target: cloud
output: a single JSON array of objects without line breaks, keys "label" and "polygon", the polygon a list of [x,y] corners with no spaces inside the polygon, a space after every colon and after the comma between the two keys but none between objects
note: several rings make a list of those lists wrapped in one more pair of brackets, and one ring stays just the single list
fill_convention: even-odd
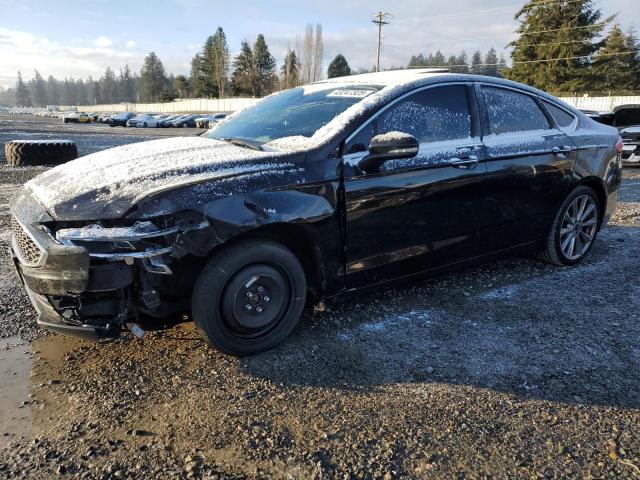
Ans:
[{"label": "cloud", "polygon": [[105,36],[99,36],[94,42],[95,47],[106,48],[111,47],[113,43],[111,39]]},{"label": "cloud", "polygon": [[125,45],[127,49],[131,49],[136,47],[136,42],[131,40],[128,40]]},{"label": "cloud", "polygon": [[[11,85],[15,84],[17,70],[22,71],[24,78],[30,79],[35,68],[46,78],[50,73],[57,77],[67,77],[84,78],[89,76],[100,77],[108,65],[116,69],[126,63],[131,63],[133,68],[137,67],[136,59],[131,52],[103,46],[88,46],[71,44],[62,44],[44,37],[21,31],[7,29],[0,27],[0,57],[2,61],[0,65],[0,84]],[[95,41],[103,45],[107,43]]]}]

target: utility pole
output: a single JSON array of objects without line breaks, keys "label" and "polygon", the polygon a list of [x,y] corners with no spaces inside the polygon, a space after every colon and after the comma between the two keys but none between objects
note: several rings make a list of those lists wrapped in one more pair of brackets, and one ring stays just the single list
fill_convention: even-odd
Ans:
[{"label": "utility pole", "polygon": [[382,26],[387,24],[390,22],[385,21],[389,14],[380,11],[374,15],[375,19],[371,21],[378,26],[377,54],[376,71],[379,72],[380,70],[380,59],[381,47],[382,33],[381,35],[382,30]]}]

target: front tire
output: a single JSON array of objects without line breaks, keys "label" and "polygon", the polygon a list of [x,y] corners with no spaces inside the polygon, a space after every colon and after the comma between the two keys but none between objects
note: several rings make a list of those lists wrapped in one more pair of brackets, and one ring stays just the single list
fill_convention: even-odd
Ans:
[{"label": "front tire", "polygon": [[305,272],[295,255],[284,246],[270,241],[248,240],[224,249],[212,256],[196,281],[192,298],[192,313],[196,326],[205,339],[217,350],[235,356],[244,356],[258,353],[274,347],[290,334],[300,319],[305,305],[307,288]]},{"label": "front tire", "polygon": [[590,253],[598,233],[600,218],[600,206],[597,196],[593,190],[586,186],[579,186],[568,195],[558,211],[547,240],[546,247],[540,254],[540,258],[548,263],[560,266],[569,266],[578,264]]}]

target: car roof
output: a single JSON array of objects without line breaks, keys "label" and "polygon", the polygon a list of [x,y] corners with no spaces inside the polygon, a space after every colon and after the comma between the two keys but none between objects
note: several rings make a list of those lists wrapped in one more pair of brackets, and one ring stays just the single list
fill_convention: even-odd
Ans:
[{"label": "car roof", "polygon": [[468,74],[452,73],[446,68],[418,68],[378,72],[332,78],[309,84],[319,87],[323,85],[352,85],[356,84],[369,85],[375,85],[383,87],[400,87],[405,86],[413,88],[432,83],[437,83],[445,81],[483,82],[524,90],[568,107],[573,111],[577,110],[542,90],[520,83],[496,77]]}]

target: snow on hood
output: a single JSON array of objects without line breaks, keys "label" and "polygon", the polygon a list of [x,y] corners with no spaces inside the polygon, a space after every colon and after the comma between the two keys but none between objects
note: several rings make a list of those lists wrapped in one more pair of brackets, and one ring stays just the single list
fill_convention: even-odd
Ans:
[{"label": "snow on hood", "polygon": [[277,161],[282,152],[262,152],[232,145],[223,141],[198,137],[178,137],[131,144],[106,150],[86,156],[56,167],[29,181],[26,186],[50,213],[57,217],[63,212],[71,210],[90,209],[98,214],[109,211],[111,215],[122,215],[137,199],[157,190],[169,188],[188,182],[226,177],[244,173],[276,169],[294,166]]}]

